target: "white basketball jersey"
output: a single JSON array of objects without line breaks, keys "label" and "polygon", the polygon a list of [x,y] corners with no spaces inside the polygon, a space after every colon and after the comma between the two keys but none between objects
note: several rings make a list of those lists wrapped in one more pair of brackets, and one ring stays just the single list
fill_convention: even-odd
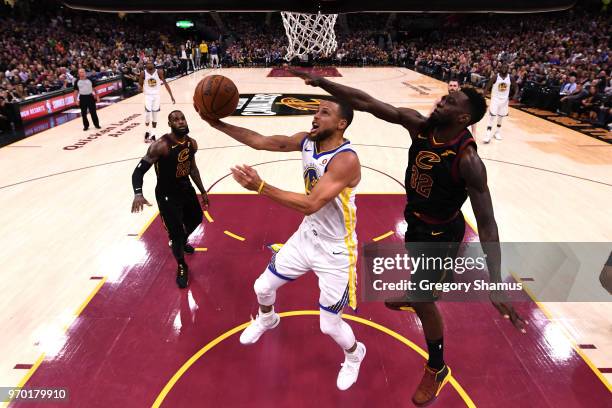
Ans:
[{"label": "white basketball jersey", "polygon": [[160,93],[161,80],[160,80],[157,69],[153,74],[149,74],[145,69],[144,74],[145,76],[143,86],[143,93],[146,95],[159,95]]},{"label": "white basketball jersey", "polygon": [[[346,187],[340,194],[325,205],[315,213],[305,217],[303,223],[328,239],[341,240],[352,243],[352,247],[356,241],[356,223],[355,188]],[[310,194],[318,181],[324,174],[329,164],[337,154],[346,151],[356,154],[347,139],[341,146],[333,150],[324,152],[317,152],[316,143],[306,137],[302,143],[302,154],[303,172],[306,194]]]},{"label": "white basketball jersey", "polygon": [[508,73],[504,79],[498,74],[495,82],[492,88],[492,93],[491,97],[499,100],[508,100],[509,96],[511,81]]}]

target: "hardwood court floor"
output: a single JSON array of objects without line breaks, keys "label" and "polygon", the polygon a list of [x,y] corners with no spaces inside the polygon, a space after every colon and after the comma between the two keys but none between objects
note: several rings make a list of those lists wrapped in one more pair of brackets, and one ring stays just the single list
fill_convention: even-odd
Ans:
[{"label": "hardwood court floor", "polygon": [[[61,360],[72,341],[76,329],[92,323],[88,302],[99,311],[100,297],[90,295],[134,282],[147,286],[146,273],[131,276],[129,271],[142,269],[139,261],[149,252],[169,257],[162,238],[155,240],[152,249],[138,235],[156,215],[155,205],[137,216],[129,213],[132,196],[129,176],[145,151],[142,96],[137,96],[100,110],[101,124],[111,131],[84,140],[79,119],[0,149],[0,218],[2,277],[0,303],[4,333],[1,338],[0,383],[7,386],[23,383],[45,357],[39,369],[53,369],[51,363]],[[503,125],[504,140],[478,146],[487,168],[501,241],[612,241],[612,219],[608,205],[612,200],[612,146],[513,109]],[[570,334],[575,343],[597,347],[580,351],[597,368],[612,368],[612,309],[607,303],[545,304],[549,316],[539,316],[531,334],[537,344],[546,344],[549,362],[581,361],[564,334]],[[178,104],[172,106],[163,90],[160,133],[169,130],[163,118],[173,108],[183,109],[199,145],[198,164],[206,186],[222,178],[213,191],[219,193],[242,193],[242,189],[226,175],[231,165],[293,159],[300,155],[254,151],[213,130],[199,119],[191,106],[192,90],[199,79],[212,71],[200,72],[171,83]],[[365,169],[359,192],[393,194],[402,192],[401,182],[407,161],[408,135],[401,127],[388,124],[359,112],[346,135],[355,145]],[[392,68],[342,68],[338,81],[362,89],[394,105],[413,107],[426,114],[445,89],[445,84],[406,69]],[[294,78],[267,78],[267,69],[224,69],[219,72],[233,79],[242,93],[322,93]],[[293,117],[240,117],[227,120],[267,134],[292,134],[310,127],[310,116]],[[260,167],[260,173],[269,183],[296,191],[303,191],[298,161],[288,160]],[[247,320],[251,302],[227,318],[207,299],[200,319],[203,330],[209,323],[218,329],[218,334]],[[381,316],[386,325],[419,344],[423,343],[414,330],[405,326],[413,320]],[[162,282],[164,297],[176,295],[175,306],[180,306],[182,296],[168,277],[168,267],[163,275],[152,272],[150,278]],[[600,381],[582,362],[572,373],[575,387],[583,381]],[[228,302],[235,302],[231,288],[208,287],[204,294],[213,293]],[[242,281],[245,297],[261,265],[253,265]],[[145,178],[145,196],[153,200],[154,175],[151,171]],[[211,215],[224,211],[225,199],[212,197]],[[191,338],[191,351],[198,351],[210,338]],[[206,252],[197,254],[220,264],[228,259]],[[156,380],[160,385],[169,380],[165,375],[179,367],[166,367]],[[336,370],[333,352],[326,359],[327,372]],[[481,309],[493,323],[497,319],[491,307]],[[258,222],[265,224],[274,223],[270,210]],[[467,220],[475,220],[468,202],[464,208]],[[153,272],[165,260],[157,258],[150,261]],[[146,232],[160,234],[160,226],[154,223]],[[520,335],[502,325],[500,329],[508,336]],[[461,353],[449,353],[449,361],[460,360]],[[146,319],[168,319],[152,312]],[[483,121],[478,128],[479,141],[486,125]],[[415,353],[410,370],[420,365]],[[470,385],[468,395],[481,393]],[[290,361],[303,365],[294,354]],[[312,344],[325,346],[325,338]],[[463,326],[458,324],[456,333],[459,337]],[[464,369],[466,378],[476,374]],[[197,284],[208,285],[204,276]],[[544,400],[549,393],[539,389]],[[60,374],[55,385],[63,385]],[[373,376],[381,373],[372,367]],[[314,325],[312,317],[303,317]]]}]

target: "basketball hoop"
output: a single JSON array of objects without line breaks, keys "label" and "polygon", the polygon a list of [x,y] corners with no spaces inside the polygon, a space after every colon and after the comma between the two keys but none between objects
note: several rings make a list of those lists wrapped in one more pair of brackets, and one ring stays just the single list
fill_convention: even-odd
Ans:
[{"label": "basketball hoop", "polygon": [[311,53],[319,54],[325,57],[330,56],[332,52],[336,50],[337,45],[334,28],[338,14],[310,14],[291,12],[281,12],[283,23],[289,43],[287,49],[285,60],[290,61],[295,57],[301,57]]}]

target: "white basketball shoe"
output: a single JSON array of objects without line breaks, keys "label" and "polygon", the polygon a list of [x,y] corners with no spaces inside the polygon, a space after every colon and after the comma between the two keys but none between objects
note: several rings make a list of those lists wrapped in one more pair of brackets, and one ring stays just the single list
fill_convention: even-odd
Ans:
[{"label": "white basketball shoe", "polygon": [[366,348],[363,343],[357,342],[357,349],[352,353],[347,353],[345,350],[345,360],[339,372],[337,379],[337,388],[343,391],[349,388],[357,381],[360,365],[366,354]]},{"label": "white basketball shoe", "polygon": [[263,313],[259,312],[256,318],[251,321],[251,322],[242,333],[240,337],[240,344],[247,345],[256,343],[266,330],[270,330],[278,326],[280,322],[280,316],[272,310],[268,313]]}]

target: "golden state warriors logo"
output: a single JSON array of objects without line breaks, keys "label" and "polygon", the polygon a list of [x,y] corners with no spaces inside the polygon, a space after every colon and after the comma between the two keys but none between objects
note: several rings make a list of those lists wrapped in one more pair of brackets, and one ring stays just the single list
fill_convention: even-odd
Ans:
[{"label": "golden state warriors logo", "polygon": [[316,184],[317,184],[319,177],[316,167],[315,167],[311,165],[304,170],[304,179],[306,194],[310,194],[310,193]]},{"label": "golden state warriors logo", "polygon": [[305,101],[298,98],[292,97],[286,97],[281,99],[277,104],[286,106],[293,109],[301,111],[317,111],[320,104],[320,99],[312,99],[309,101]]},{"label": "golden state warriors logo", "polygon": [[148,86],[151,87],[155,87],[157,83],[156,81],[157,80],[153,78],[149,78],[148,81]]},{"label": "golden state warriors logo", "polygon": [[506,88],[508,87],[506,82],[502,82],[498,84],[498,88],[499,92],[504,92],[508,89]]}]

